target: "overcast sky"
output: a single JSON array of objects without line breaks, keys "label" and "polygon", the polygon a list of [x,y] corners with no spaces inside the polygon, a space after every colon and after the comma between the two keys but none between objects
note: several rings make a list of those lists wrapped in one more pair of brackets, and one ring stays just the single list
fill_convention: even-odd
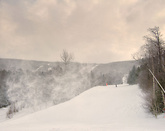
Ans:
[{"label": "overcast sky", "polygon": [[162,33],[165,37],[165,0],[0,0],[0,58],[12,58],[33,60],[54,61],[60,61],[60,55],[63,49],[65,49],[74,54],[75,61],[79,62],[102,63],[106,63],[114,61],[131,60],[134,53],[137,52],[140,46],[144,44],[143,36],[147,34],[147,29],[155,26],[159,26]]}]

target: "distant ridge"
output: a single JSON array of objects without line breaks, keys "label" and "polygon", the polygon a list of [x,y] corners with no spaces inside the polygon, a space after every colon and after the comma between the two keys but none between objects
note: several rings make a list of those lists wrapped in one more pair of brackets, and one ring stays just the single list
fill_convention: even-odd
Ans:
[{"label": "distant ridge", "polygon": [[95,67],[92,71],[93,76],[98,76],[103,79],[105,79],[105,82],[109,84],[113,84],[117,83],[118,84],[122,84],[123,82],[123,78],[126,79],[127,79],[127,77],[129,73],[129,72],[133,67],[134,66],[138,66],[138,62],[136,61],[121,61],[117,62],[113,62],[105,64],[100,64]]},{"label": "distant ridge", "polygon": [[[45,66],[49,65],[54,66],[62,62],[51,62],[45,61],[29,60],[16,59],[6,58],[0,58],[0,70],[12,70],[21,69],[30,70],[34,70],[41,66]],[[101,74],[106,74],[110,73],[113,74],[120,73],[122,75],[129,73],[133,66],[137,66],[139,62],[132,60],[128,61],[119,61],[113,62],[102,64],[96,64],[88,63],[92,65],[98,65],[91,71],[95,72],[96,75]],[[79,64],[89,64],[87,63],[78,63],[74,62],[72,63]]]},{"label": "distant ridge", "polygon": [[28,60],[16,59],[4,58],[0,58],[0,70],[9,70],[22,69],[29,70],[38,68],[40,65],[45,65],[49,63],[53,64],[58,62],[39,61],[35,60]]},{"label": "distant ridge", "polygon": [[129,60],[131,61],[125,61],[113,62],[104,64],[100,64],[96,67],[94,71],[96,71],[96,72],[105,74],[109,72],[119,72],[128,73],[129,71],[130,70],[131,70],[133,66],[137,66],[138,64],[138,62],[133,60]]}]

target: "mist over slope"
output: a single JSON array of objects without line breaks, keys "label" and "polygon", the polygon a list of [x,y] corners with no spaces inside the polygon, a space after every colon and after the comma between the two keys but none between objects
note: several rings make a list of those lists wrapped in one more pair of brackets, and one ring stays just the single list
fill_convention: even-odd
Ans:
[{"label": "mist over slope", "polygon": [[1,108],[2,107],[7,105],[11,105],[8,112],[8,117],[12,117],[12,112],[17,112],[23,109],[23,108],[27,108],[42,105],[43,103],[52,105],[53,104],[57,104],[71,99],[83,92],[95,86],[110,84],[118,84],[122,83],[122,79],[137,62],[132,61],[122,62],[118,62],[106,64],[90,64],[78,63],[72,62],[66,65],[62,62],[52,62],[32,61],[24,60],[4,59],[0,59],[0,72],[1,82],[0,91],[3,92],[1,96],[0,103]]}]

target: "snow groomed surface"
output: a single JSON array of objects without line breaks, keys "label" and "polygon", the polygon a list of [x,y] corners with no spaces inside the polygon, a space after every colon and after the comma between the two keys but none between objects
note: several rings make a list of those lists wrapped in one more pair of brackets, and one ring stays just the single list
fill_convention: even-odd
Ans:
[{"label": "snow groomed surface", "polygon": [[164,114],[160,115],[157,119],[150,115],[146,113],[142,106],[143,102],[143,96],[138,86],[136,85],[132,86],[126,85],[120,85],[116,87],[112,85],[110,86],[103,86],[95,87],[83,93],[71,100],[44,110],[13,120],[12,119],[4,122],[0,124],[0,131],[165,131],[165,121]]}]

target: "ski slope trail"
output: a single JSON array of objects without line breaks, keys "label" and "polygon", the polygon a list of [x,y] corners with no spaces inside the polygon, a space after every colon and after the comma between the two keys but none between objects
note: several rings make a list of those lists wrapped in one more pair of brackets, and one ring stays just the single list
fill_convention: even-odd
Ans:
[{"label": "ski slope trail", "polygon": [[143,100],[142,95],[138,86],[136,85],[132,86],[126,85],[121,85],[117,87],[113,86],[103,86],[95,87],[83,93],[71,100],[66,102],[49,108],[26,116],[17,119],[9,120],[0,124],[0,131],[165,131],[165,121],[164,114],[160,115],[157,119],[153,117],[146,113],[142,106]]}]

